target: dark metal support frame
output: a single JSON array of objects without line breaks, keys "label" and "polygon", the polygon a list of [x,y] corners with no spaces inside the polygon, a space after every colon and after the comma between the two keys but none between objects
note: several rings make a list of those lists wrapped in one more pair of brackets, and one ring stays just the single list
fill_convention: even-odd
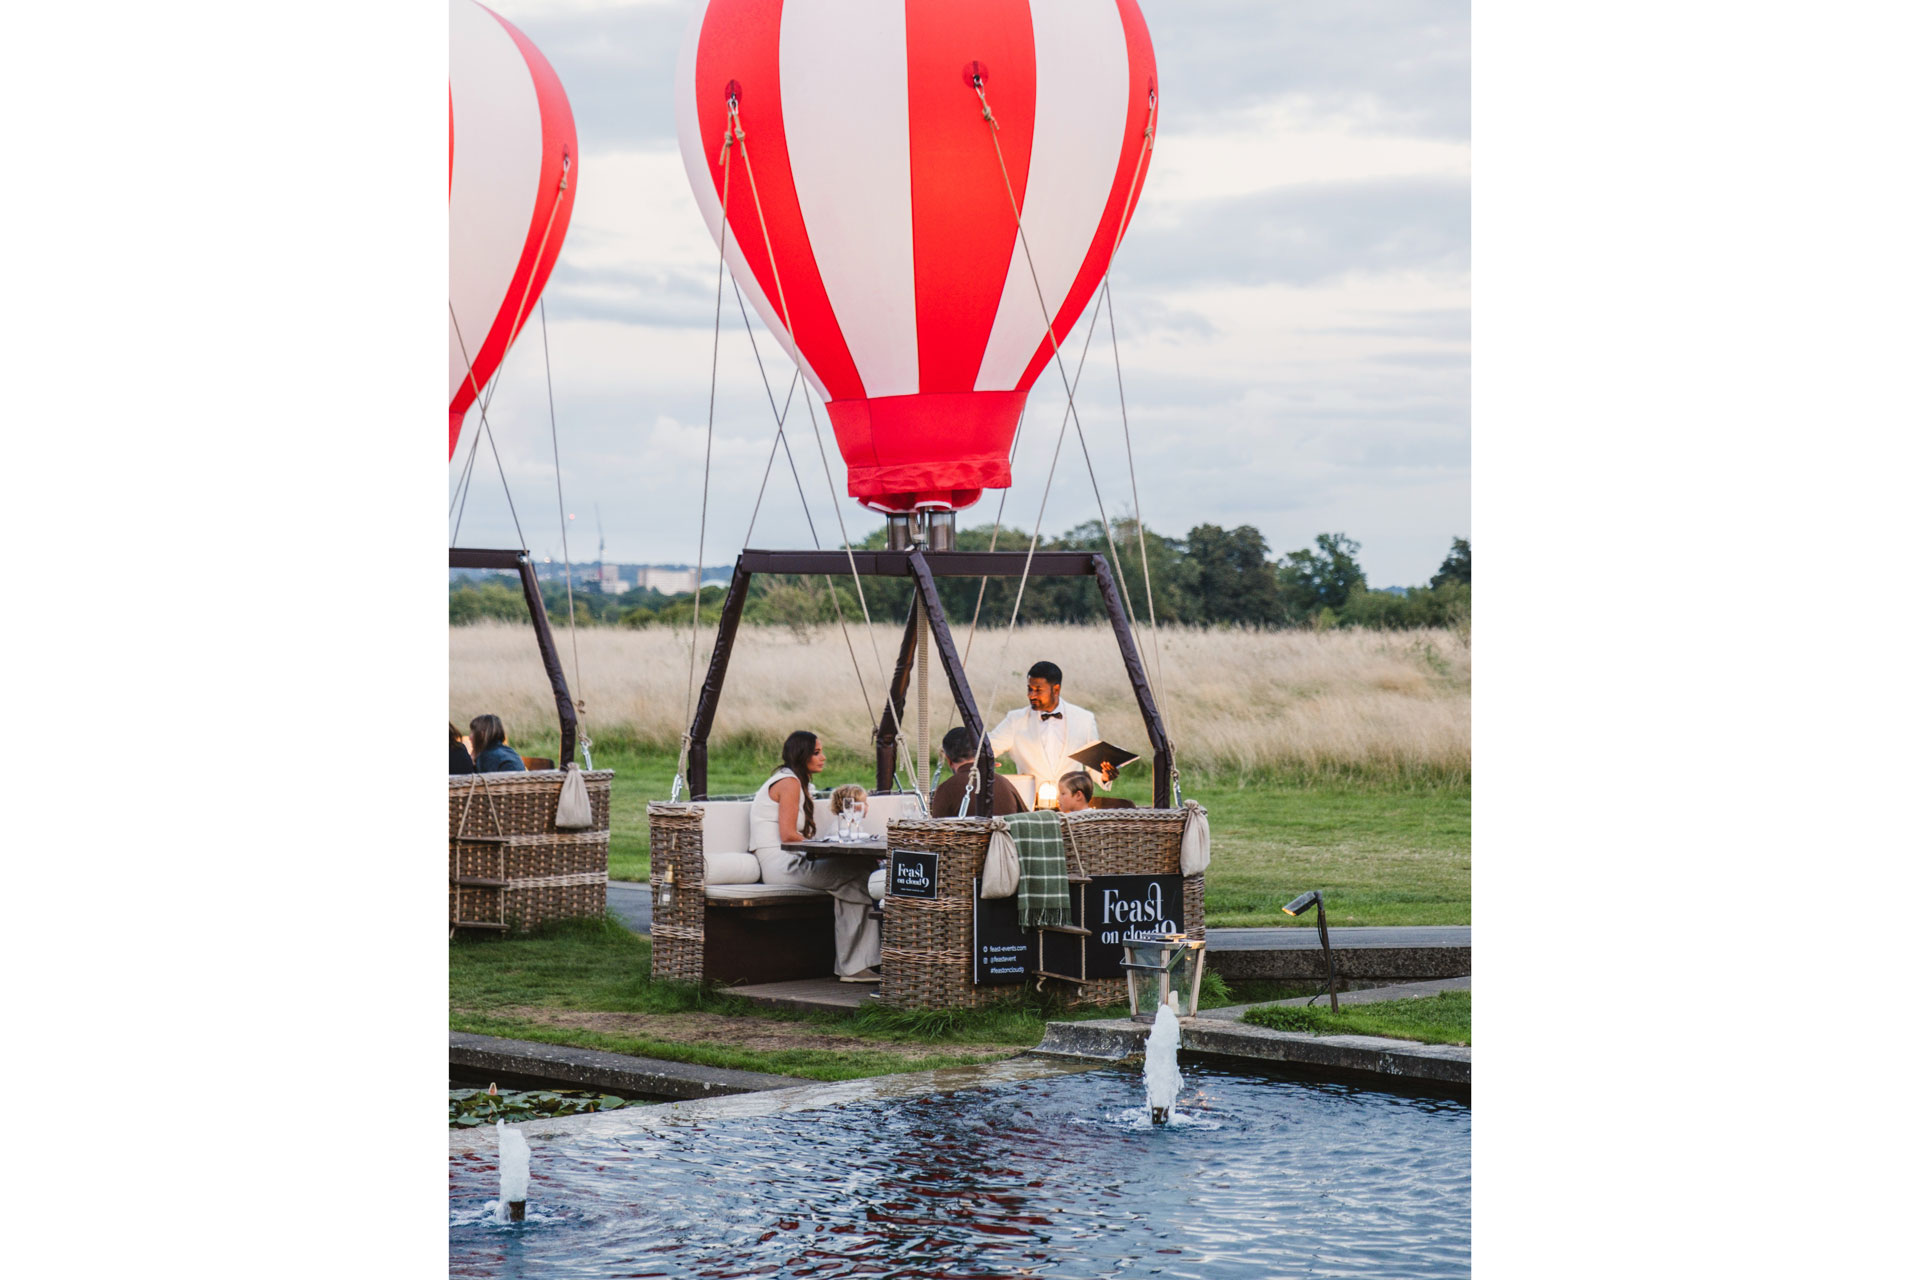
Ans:
[{"label": "dark metal support frame", "polygon": [[559,766],[563,770],[573,761],[577,734],[577,713],[567,685],[530,556],[526,550],[449,548],[449,567],[455,569],[487,569],[517,571],[529,609],[546,672],[553,690],[560,721],[561,735]]},{"label": "dark metal support frame", "polygon": [[[746,550],[739,555],[722,609],[709,667],[690,730],[687,785],[692,798],[703,798],[707,791],[707,746],[752,574],[772,573],[844,576],[854,572],[873,577],[906,577],[914,582],[914,600],[888,692],[888,701],[875,734],[877,788],[890,789],[897,760],[899,724],[895,709],[904,704],[917,651],[917,622],[924,610],[931,642],[940,658],[960,716],[980,741],[979,777],[991,776],[993,751],[967,681],[934,580],[945,577],[1092,576],[1102,596],[1154,753],[1154,804],[1158,809],[1172,806],[1172,753],[1114,578],[1104,556],[1088,551],[1035,551],[1030,560],[1026,552],[925,551],[915,548],[901,551],[865,551],[847,552]],[[992,787],[984,787],[977,799],[982,817],[991,815]]]}]

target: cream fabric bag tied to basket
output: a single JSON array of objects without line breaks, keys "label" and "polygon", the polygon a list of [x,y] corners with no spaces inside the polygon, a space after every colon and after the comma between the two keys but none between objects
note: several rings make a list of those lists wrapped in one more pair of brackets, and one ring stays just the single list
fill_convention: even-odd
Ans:
[{"label": "cream fabric bag tied to basket", "polygon": [[1195,801],[1187,800],[1184,805],[1186,816],[1181,842],[1180,866],[1183,877],[1202,874],[1210,864],[1210,828],[1206,810]]},{"label": "cream fabric bag tied to basket", "polygon": [[1017,891],[1020,878],[1020,864],[1017,851],[1003,819],[993,818],[990,824],[991,833],[982,869],[981,892],[982,899],[995,899],[1012,897]]},{"label": "cream fabric bag tied to basket", "polygon": [[559,796],[554,820],[556,829],[573,830],[592,828],[594,822],[591,801],[585,781],[577,764],[569,761]]}]

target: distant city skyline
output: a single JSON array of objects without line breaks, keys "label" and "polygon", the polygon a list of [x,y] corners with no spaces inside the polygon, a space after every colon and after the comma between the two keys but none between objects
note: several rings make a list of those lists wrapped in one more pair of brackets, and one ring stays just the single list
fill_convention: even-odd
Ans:
[{"label": "distant city skyline", "polygon": [[[1275,557],[1339,531],[1362,544],[1358,559],[1374,586],[1425,584],[1457,537],[1469,537],[1469,26],[1464,6],[1407,2],[1282,9],[1256,0],[1142,0],[1162,79],[1162,127],[1133,228],[1114,259],[1114,311],[1141,505],[1147,526],[1171,538],[1202,522],[1259,528]],[[587,521],[597,502],[611,560],[728,564],[744,543],[773,441],[773,415],[731,289],[723,298],[706,549],[698,549],[717,253],[692,200],[673,130],[672,67],[694,5],[686,0],[502,0],[493,6],[539,45],[568,89],[581,147],[577,210],[544,307],[573,561],[591,563],[597,539]],[[539,316],[508,355],[489,414],[527,543],[536,556],[562,556]],[[796,396],[788,435],[814,525],[811,532],[784,454],[773,462],[752,538],[756,546],[839,545],[840,530],[804,406]],[[1101,316],[1077,402],[1110,518],[1132,508],[1110,340]],[[1066,400],[1053,373],[1035,384],[1004,523],[1031,532]],[[1049,538],[1097,515],[1086,463],[1069,427],[1040,533]],[[461,524],[463,545],[517,543],[490,451],[482,451]],[[834,499],[854,541],[881,523],[845,496],[844,469],[817,401]],[[784,397],[793,368],[753,320],[776,397]],[[992,525],[1001,495],[994,491],[959,516],[962,528]],[[1077,361],[1089,317],[1062,344]]]}]

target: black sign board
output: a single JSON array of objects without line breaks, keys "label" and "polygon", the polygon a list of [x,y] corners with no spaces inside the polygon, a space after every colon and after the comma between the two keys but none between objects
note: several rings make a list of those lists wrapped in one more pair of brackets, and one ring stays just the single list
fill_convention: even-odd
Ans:
[{"label": "black sign board", "polygon": [[937,897],[937,871],[939,856],[938,852],[894,849],[890,857],[890,872],[887,891],[890,896],[930,899]]},{"label": "black sign board", "polygon": [[1183,883],[1180,874],[1093,876],[1085,894],[1085,918],[1075,922],[1092,931],[1087,940],[1087,978],[1122,978],[1123,941],[1139,936],[1183,929]]},{"label": "black sign board", "polygon": [[1018,925],[1018,894],[1000,899],[981,899],[980,880],[974,880],[974,985],[1018,984],[1024,981],[1037,965],[1037,934],[1035,930],[1022,930]]},{"label": "black sign board", "polygon": [[[1122,942],[1141,935],[1184,930],[1183,880],[1177,873],[1162,875],[1096,875],[1072,895],[1071,923],[1092,931],[1085,941],[1085,975],[1088,979],[1124,977]],[[1020,983],[1039,970],[1039,930],[1022,930],[1018,923],[1018,896],[989,900],[979,897],[980,880],[974,880],[974,984],[981,985]]]}]

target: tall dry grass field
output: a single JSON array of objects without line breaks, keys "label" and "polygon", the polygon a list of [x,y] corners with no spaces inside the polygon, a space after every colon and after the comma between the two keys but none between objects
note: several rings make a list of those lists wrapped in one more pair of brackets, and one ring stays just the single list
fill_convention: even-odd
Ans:
[{"label": "tall dry grass field", "polygon": [[[1470,778],[1470,642],[1455,631],[1261,631],[1161,628],[1158,646],[1145,630],[1138,637],[1183,771],[1202,773],[1310,773],[1458,782]],[[852,632],[859,677],[838,629],[741,628],[713,736],[713,745],[769,750],[795,728],[813,728],[841,751],[865,752],[898,646],[897,627],[855,625]],[[571,641],[563,625],[555,634],[570,681],[586,703],[587,731],[604,741],[631,740],[636,746],[675,750],[687,720],[689,648],[687,630],[582,628]],[[1063,696],[1096,712],[1104,737],[1146,753],[1146,740],[1112,632],[1103,626],[1039,625],[980,632],[972,642],[966,675],[989,723],[1023,701],[1024,672],[1033,661],[1051,658],[1067,673]],[[502,715],[516,741],[552,736],[557,716],[529,626],[495,623],[451,628],[450,719],[460,725],[484,710]],[[930,727],[934,741],[958,720],[936,659]],[[711,652],[712,627],[704,626],[697,653],[696,690]],[[909,694],[905,737],[914,740],[915,695]]]}]

